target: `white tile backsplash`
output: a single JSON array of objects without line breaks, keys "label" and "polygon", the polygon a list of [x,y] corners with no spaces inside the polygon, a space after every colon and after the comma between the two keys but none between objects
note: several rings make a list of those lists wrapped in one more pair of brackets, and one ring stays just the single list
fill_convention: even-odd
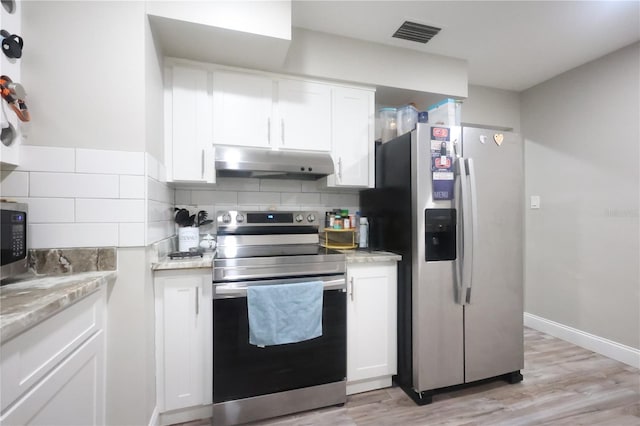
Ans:
[{"label": "white tile backsplash", "polygon": [[20,160],[20,165],[16,170],[48,172],[66,172],[71,173],[75,172],[75,149],[71,148],[52,147],[29,145],[21,145]]},{"label": "white tile backsplash", "polygon": [[154,179],[149,178],[147,181],[147,198],[150,200],[173,204],[175,196],[174,193],[176,192],[172,188],[168,187],[166,183],[160,182]]},{"label": "white tile backsplash", "polygon": [[192,188],[186,188],[176,189],[175,194],[176,206],[187,208],[193,213],[199,210],[205,210],[210,212],[211,219],[215,219],[215,212],[223,210],[253,210],[257,211],[280,210],[306,210],[315,211],[322,215],[325,211],[337,208],[345,208],[352,212],[359,210],[359,193],[358,189],[332,188],[325,188],[321,181],[304,181],[269,179],[235,178],[220,178],[211,190]]},{"label": "white tile backsplash", "polygon": [[230,178],[220,177],[217,178],[216,187],[217,190],[240,191],[260,191],[260,179],[254,178]]},{"label": "white tile backsplash", "polygon": [[114,199],[76,199],[76,222],[144,222],[145,218],[145,205],[144,200]]},{"label": "white tile backsplash", "polygon": [[147,239],[146,242],[147,245],[157,242],[175,234],[175,224],[172,219],[171,221],[148,222],[146,230]]},{"label": "white tile backsplash", "polygon": [[148,221],[170,221],[174,219],[174,210],[173,205],[152,200],[147,200],[147,217]]},{"label": "white tile backsplash", "polygon": [[331,193],[321,193],[321,204],[328,206],[355,206],[359,205],[359,197],[358,193],[353,194]]},{"label": "white tile backsplash", "polygon": [[61,224],[50,224],[30,224],[28,227],[28,241],[29,247],[34,249],[41,248],[58,248],[85,247],[118,246],[119,232],[117,223],[83,223]]},{"label": "white tile backsplash", "polygon": [[[1,196],[13,197],[29,202],[31,209],[31,220],[29,234],[30,247],[37,248],[116,246],[128,247],[151,244],[176,234],[173,206],[186,206],[193,215],[199,210],[207,211],[210,219],[215,220],[215,213],[220,210],[289,210],[306,209],[322,213],[335,208],[346,208],[355,212],[359,203],[358,189],[324,188],[322,181],[308,181],[244,178],[219,178],[214,186],[186,186],[175,189],[165,182],[166,168],[148,153],[65,148],[29,147],[30,162],[25,162],[24,170],[3,170],[2,175]],[[215,232],[212,226],[207,226],[200,231]]]},{"label": "white tile backsplash", "polygon": [[[146,204],[146,213],[145,244],[152,244],[156,242],[167,238],[175,234],[174,211],[175,195],[176,191],[164,182],[150,176],[146,176],[146,191],[147,195]],[[164,167],[151,156],[147,153],[147,164],[157,163],[158,177],[163,178],[165,172]]]},{"label": "white tile backsplash", "polygon": [[123,247],[145,246],[145,225],[144,221],[139,223],[119,223],[119,241],[118,246]]},{"label": "white tile backsplash", "polygon": [[143,199],[145,196],[145,176],[119,175],[119,194],[120,198],[139,199]]},{"label": "white tile backsplash", "polygon": [[145,169],[145,162],[144,153],[140,152],[113,151],[105,150],[80,149],[76,149],[76,173],[83,173],[113,174],[128,175],[144,175]]},{"label": "white tile backsplash", "polygon": [[75,199],[71,198],[26,198],[19,200],[28,204],[28,222],[32,224],[39,223],[71,223],[75,222]]},{"label": "white tile backsplash", "polygon": [[308,205],[320,205],[321,199],[321,193],[284,193],[284,191],[281,195],[281,205],[301,205],[303,204]]},{"label": "white tile backsplash", "polygon": [[21,160],[20,170],[3,170],[0,189],[2,197],[13,197],[30,205],[29,245],[33,248],[94,247],[107,246],[142,246],[175,234],[172,211],[175,197],[175,190],[162,181],[166,175],[165,167],[148,153],[32,146],[25,146]]},{"label": "white tile backsplash", "polygon": [[238,204],[238,193],[234,191],[208,191],[192,190],[191,193],[191,200],[190,204],[197,204],[195,205],[203,204],[207,205],[218,204]]},{"label": "white tile backsplash", "polygon": [[159,180],[159,162],[151,155],[149,153],[145,153],[145,170],[147,177],[155,180]]},{"label": "white tile backsplash", "polygon": [[237,198],[238,205],[251,205],[260,204],[279,205],[281,201],[281,194],[278,192],[239,192]]},{"label": "white tile backsplash", "polygon": [[9,197],[29,197],[29,172],[12,171],[2,171],[0,174],[0,195],[2,198]]},{"label": "white tile backsplash", "polygon": [[297,180],[273,179],[261,179],[260,182],[260,191],[265,192],[269,191],[282,192],[294,192],[298,193],[301,192],[301,182],[303,181]]},{"label": "white tile backsplash", "polygon": [[186,205],[191,204],[191,190],[177,189],[175,191],[175,204],[178,205]]},{"label": "white tile backsplash", "polygon": [[119,175],[113,175],[76,174],[68,173],[50,173],[30,172],[29,197],[77,197],[110,198],[119,198]]}]

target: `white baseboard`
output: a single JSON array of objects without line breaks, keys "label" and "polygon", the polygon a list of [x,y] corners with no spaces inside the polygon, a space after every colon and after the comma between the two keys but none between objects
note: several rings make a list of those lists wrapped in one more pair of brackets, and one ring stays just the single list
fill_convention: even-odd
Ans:
[{"label": "white baseboard", "polygon": [[392,379],[390,374],[389,376],[379,377],[371,379],[363,380],[355,382],[348,382],[346,386],[346,394],[349,395],[365,392],[377,389],[380,389],[392,386]]},{"label": "white baseboard", "polygon": [[156,406],[153,411],[152,415],[149,421],[149,426],[158,426],[159,424],[159,415],[158,411],[157,406]]},{"label": "white baseboard", "polygon": [[524,312],[524,325],[534,329],[569,342],[589,350],[624,363],[636,368],[640,368],[640,350],[570,327],[529,313]]},{"label": "white baseboard", "polygon": [[213,414],[213,404],[203,405],[175,410],[161,413],[159,416],[159,425],[163,426],[176,424],[177,423],[183,423],[203,419],[211,418]]}]

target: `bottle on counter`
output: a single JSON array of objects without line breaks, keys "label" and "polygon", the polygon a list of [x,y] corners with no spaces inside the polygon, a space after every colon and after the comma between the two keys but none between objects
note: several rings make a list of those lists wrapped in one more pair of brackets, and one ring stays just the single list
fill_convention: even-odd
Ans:
[{"label": "bottle on counter", "polygon": [[342,217],[338,214],[334,216],[334,224],[333,228],[336,229],[343,229],[343,221]]},{"label": "bottle on counter", "polygon": [[359,236],[359,247],[362,248],[368,248],[369,237],[368,228],[368,219],[365,217],[361,217],[360,219]]}]

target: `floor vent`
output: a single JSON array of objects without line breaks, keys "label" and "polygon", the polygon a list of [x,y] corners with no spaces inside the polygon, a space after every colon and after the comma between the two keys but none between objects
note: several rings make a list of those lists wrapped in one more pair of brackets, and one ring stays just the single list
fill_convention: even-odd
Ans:
[{"label": "floor vent", "polygon": [[408,21],[405,21],[393,35],[393,37],[422,43],[426,43],[434,37],[442,29],[440,28],[426,25]]}]

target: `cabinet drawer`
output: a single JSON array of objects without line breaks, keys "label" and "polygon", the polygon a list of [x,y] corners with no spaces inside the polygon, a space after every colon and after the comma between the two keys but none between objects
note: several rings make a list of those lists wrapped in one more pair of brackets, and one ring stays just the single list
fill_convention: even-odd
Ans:
[{"label": "cabinet drawer", "polygon": [[105,287],[101,289],[12,339],[0,347],[0,369],[2,373],[2,379],[0,389],[2,396],[1,407],[2,413],[15,400],[39,381],[66,357],[104,326],[105,298]]}]

